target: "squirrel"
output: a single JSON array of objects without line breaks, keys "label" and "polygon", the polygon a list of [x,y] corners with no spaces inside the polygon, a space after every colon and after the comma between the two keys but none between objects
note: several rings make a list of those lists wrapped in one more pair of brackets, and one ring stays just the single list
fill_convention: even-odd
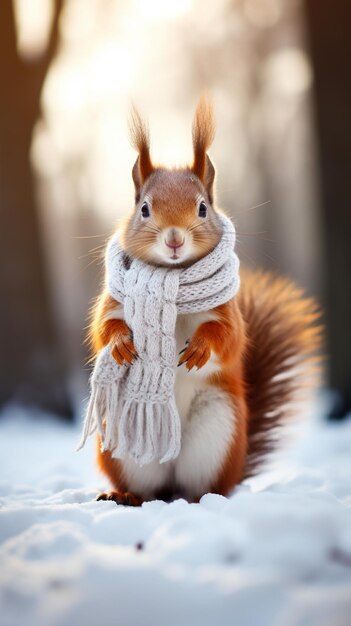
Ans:
[{"label": "squirrel", "polygon": [[[313,364],[321,339],[320,313],[314,300],[306,297],[290,280],[262,271],[244,269],[240,271],[241,285],[238,294],[230,301],[204,313],[177,315],[176,340],[179,357],[174,389],[176,401],[182,424],[182,444],[179,456],[174,460],[161,464],[155,461],[140,468],[133,459],[114,459],[110,452],[101,450],[98,436],[97,457],[99,467],[112,483],[114,491],[100,494],[98,500],[113,500],[118,504],[135,506],[156,498],[168,501],[180,496],[196,503],[207,491],[227,496],[239,482],[257,472],[266,455],[274,448],[277,429],[286,419],[294,393],[304,382],[306,370]],[[215,169],[207,152],[214,139],[214,121],[212,104],[201,97],[196,110],[192,129],[194,158],[191,166],[171,169],[154,165],[151,159],[148,128],[135,109],[132,114],[131,137],[138,154],[132,173],[135,189],[135,208],[118,230],[122,247],[130,259],[138,258],[149,264],[170,267],[187,267],[209,254],[218,243],[221,233],[219,211],[214,202]],[[123,319],[123,307],[104,290],[94,306],[89,331],[89,337],[94,355],[108,343],[118,364],[132,364],[137,356],[131,331]]]}]

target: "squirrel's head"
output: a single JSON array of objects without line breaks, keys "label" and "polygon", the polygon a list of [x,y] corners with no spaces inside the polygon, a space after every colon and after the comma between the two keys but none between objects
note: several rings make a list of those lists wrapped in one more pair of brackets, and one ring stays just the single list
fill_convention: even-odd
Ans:
[{"label": "squirrel's head", "polygon": [[179,169],[169,169],[154,166],[150,156],[150,147],[148,130],[137,112],[133,111],[131,128],[132,140],[139,154],[132,171],[135,188],[135,210],[122,231],[122,244],[127,253],[134,258],[139,258],[148,263],[159,265],[187,266],[208,254],[218,244],[221,234],[221,225],[217,214],[213,207],[213,188],[215,169],[206,151],[214,139],[214,125],[212,107],[205,99],[201,99],[197,107],[193,123],[193,138],[194,158],[192,166]]}]

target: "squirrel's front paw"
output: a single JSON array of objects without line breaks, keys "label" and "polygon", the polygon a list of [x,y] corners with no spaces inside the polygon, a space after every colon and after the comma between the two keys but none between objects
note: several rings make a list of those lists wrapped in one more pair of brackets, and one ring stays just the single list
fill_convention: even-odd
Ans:
[{"label": "squirrel's front paw", "polygon": [[211,347],[209,342],[207,338],[203,336],[195,334],[191,340],[187,345],[185,349],[180,352],[181,356],[180,361],[179,359],[178,367],[185,364],[189,372],[193,367],[201,368],[207,363],[211,356]]},{"label": "squirrel's front paw", "polygon": [[134,345],[131,332],[129,328],[125,322],[121,320],[121,322],[111,338],[110,342],[112,349],[112,355],[119,365],[121,365],[126,362],[127,363],[132,364],[138,356]]}]

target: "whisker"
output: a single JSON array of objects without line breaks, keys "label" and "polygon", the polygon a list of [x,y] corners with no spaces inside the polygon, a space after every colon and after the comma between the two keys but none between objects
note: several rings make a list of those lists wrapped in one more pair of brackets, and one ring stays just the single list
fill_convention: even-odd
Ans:
[{"label": "whisker", "polygon": [[78,257],[79,260],[92,256],[96,259],[100,258],[100,252],[103,257],[103,252],[104,252],[103,248],[105,248],[105,244],[104,246],[101,246],[101,249],[97,248],[91,250],[85,254],[82,255]]},{"label": "whisker", "polygon": [[271,200],[267,200],[267,201],[261,203],[253,206],[251,207],[246,209],[242,209],[242,210],[251,211],[264,206],[271,203]]},{"label": "whisker", "polygon": [[244,233],[240,231],[237,231],[238,238],[239,237],[256,237],[261,241],[266,241],[272,243],[276,243],[275,240],[267,237],[262,237],[259,235],[263,235],[267,233],[269,231],[261,231],[250,233]]},{"label": "whisker", "polygon": [[106,237],[106,238],[110,236],[110,234],[106,233],[102,234],[91,235],[77,236],[72,236],[73,239],[84,239],[97,238]]},{"label": "whisker", "polygon": [[137,245],[137,242],[133,242],[133,246],[132,244],[131,248],[132,249],[134,254],[140,253],[142,251],[150,248],[150,242],[143,243],[145,244],[143,245]]},{"label": "whisker", "polygon": [[[158,234],[162,231],[159,229],[154,228],[150,227],[144,226],[143,225],[142,232],[148,232],[156,234]],[[128,231],[129,230],[131,230],[139,233],[140,232],[140,228],[136,227],[129,227]]]},{"label": "whisker", "polygon": [[104,259],[103,257],[99,258],[93,258],[83,269],[82,267],[82,271],[86,271],[90,266],[94,264],[98,261],[98,262],[102,263]]}]

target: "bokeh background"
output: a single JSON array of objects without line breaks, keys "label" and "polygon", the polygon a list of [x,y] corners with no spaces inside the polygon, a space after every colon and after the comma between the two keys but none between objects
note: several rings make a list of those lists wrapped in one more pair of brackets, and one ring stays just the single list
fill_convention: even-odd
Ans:
[{"label": "bokeh background", "polygon": [[351,91],[348,66],[351,57],[350,6],[344,1],[332,4],[307,0],[128,0],[1,0],[0,9],[0,344],[1,348],[0,405],[15,402],[37,405],[68,418],[81,413],[89,371],[84,337],[89,308],[100,287],[103,246],[119,220],[133,205],[131,170],[135,157],[128,138],[128,111],[133,101],[150,122],[153,159],[168,164],[182,164],[191,161],[191,123],[196,101],[205,90],[213,97],[217,121],[217,135],[211,153],[217,169],[217,201],[234,217],[238,233],[238,248],[242,263],[255,267],[264,267],[289,276],[319,300],[326,312],[328,358],[325,384],[336,392],[332,415],[339,418],[350,410],[350,338],[351,301],[349,274],[351,268],[350,237],[350,127]]}]

